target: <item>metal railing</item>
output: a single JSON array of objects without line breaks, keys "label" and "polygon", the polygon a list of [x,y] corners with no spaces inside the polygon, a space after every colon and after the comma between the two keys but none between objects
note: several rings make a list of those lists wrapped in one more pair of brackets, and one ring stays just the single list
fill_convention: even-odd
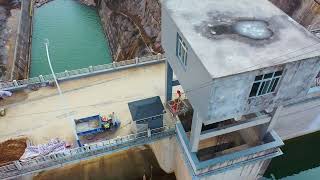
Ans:
[{"label": "metal railing", "polygon": [[[57,79],[61,81],[66,80],[73,79],[90,76],[102,73],[129,68],[132,67],[150,64],[163,61],[165,60],[165,56],[162,54],[157,54],[159,55],[154,55],[137,58],[134,59],[117,62],[106,64],[94,66],[90,66],[87,68],[85,68],[73,70],[57,73],[56,74]],[[22,80],[14,80],[11,82],[0,82],[0,89],[3,90],[13,90],[26,88],[30,85],[34,85],[39,84],[45,85],[53,81],[54,80],[52,74],[48,75],[39,75],[41,76]]]},{"label": "metal railing", "polygon": [[14,161],[5,165],[0,167],[0,179],[9,179],[24,175],[62,166],[66,164],[79,162],[80,160],[84,160],[112,153],[118,151],[127,149],[131,147],[147,144],[160,139],[175,135],[175,126],[163,126],[165,127],[150,130],[117,138],[99,142],[91,143],[85,146],[66,150],[61,152],[51,154],[44,156],[39,156],[33,159],[28,160],[24,161]]}]

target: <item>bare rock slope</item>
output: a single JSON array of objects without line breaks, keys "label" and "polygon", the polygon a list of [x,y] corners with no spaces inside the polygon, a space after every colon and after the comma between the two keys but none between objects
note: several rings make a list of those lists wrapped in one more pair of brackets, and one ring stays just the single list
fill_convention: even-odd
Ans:
[{"label": "bare rock slope", "polygon": [[320,0],[270,0],[270,1],[290,16],[296,21],[300,24],[302,25],[309,30],[316,29],[320,28]]},{"label": "bare rock slope", "polygon": [[111,51],[115,61],[119,61],[152,54],[162,53],[160,32],[161,22],[161,9],[159,0],[121,0],[123,1],[115,0],[102,0],[100,6],[99,10],[102,20],[103,26],[108,37]]}]

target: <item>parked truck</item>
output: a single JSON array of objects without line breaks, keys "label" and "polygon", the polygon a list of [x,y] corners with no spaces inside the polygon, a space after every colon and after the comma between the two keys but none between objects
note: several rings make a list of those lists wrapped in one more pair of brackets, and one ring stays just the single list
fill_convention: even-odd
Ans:
[{"label": "parked truck", "polygon": [[74,120],[75,124],[76,131],[78,138],[77,142],[79,146],[82,146],[82,144],[79,139],[82,137],[96,134],[111,130],[116,130],[119,126],[120,128],[120,122],[119,120],[115,118],[114,113],[108,117],[104,116],[96,115]]}]

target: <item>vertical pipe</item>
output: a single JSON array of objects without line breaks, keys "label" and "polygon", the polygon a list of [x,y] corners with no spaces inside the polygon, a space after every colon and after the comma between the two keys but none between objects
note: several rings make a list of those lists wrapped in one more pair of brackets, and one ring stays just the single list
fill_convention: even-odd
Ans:
[{"label": "vertical pipe", "polygon": [[198,150],[199,143],[200,141],[200,137],[202,125],[202,120],[199,116],[197,111],[194,111],[193,117],[192,120],[191,135],[190,140],[191,152],[197,152]]},{"label": "vertical pipe", "polygon": [[58,82],[55,74],[52,67],[50,58],[48,48],[48,42],[49,41],[45,42],[47,57],[48,63],[53,77],[57,87],[59,94],[60,95],[62,95],[62,92],[60,86]]},{"label": "vertical pipe", "polygon": [[173,71],[170,65],[166,59],[166,100],[167,102],[172,100],[172,85],[173,75]]}]

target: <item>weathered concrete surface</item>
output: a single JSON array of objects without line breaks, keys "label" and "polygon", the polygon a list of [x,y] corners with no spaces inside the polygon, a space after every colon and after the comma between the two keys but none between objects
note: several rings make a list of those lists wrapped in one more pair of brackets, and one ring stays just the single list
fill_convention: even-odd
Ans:
[{"label": "weathered concrete surface", "polygon": [[112,0],[100,0],[98,3],[99,12],[105,32],[108,38],[111,52],[115,61],[119,61],[147,55],[161,53],[162,51],[160,40],[161,42],[160,31],[161,15],[160,2],[157,0],[126,0],[122,1]]},{"label": "weathered concrete surface", "polygon": [[179,144],[177,141],[176,137],[172,137],[172,138],[163,139],[154,143],[150,144],[150,146],[160,166],[165,172],[170,173],[174,172],[177,180],[192,180],[191,172],[189,172],[189,168],[187,166],[187,162],[185,162],[185,157]]},{"label": "weathered concrete surface", "polygon": [[[282,104],[288,104],[288,103],[299,99],[310,98],[308,92],[311,85],[320,69],[320,58],[312,58],[306,60],[288,63],[287,65],[271,67],[265,69],[231,76],[224,78],[218,79],[213,82],[213,86],[214,92],[211,101],[210,100],[212,109],[209,113],[209,118],[213,120],[207,122],[214,122],[214,119],[218,120],[220,117],[220,120],[232,118],[251,113],[262,111],[266,109],[271,109]],[[279,83],[275,93],[265,95],[259,97],[249,98],[249,94],[256,75],[277,71],[282,69],[284,73],[280,82]]]},{"label": "weathered concrete surface", "polygon": [[[199,3],[195,0],[189,0],[182,3],[178,0],[171,0],[162,2],[163,9],[161,14],[166,13],[174,23],[174,26],[170,26],[164,25],[168,30],[162,35],[167,37],[163,43],[172,44],[176,45],[176,38],[169,38],[168,32],[176,35],[179,31],[188,48],[188,56],[191,51],[196,54],[198,58],[213,78],[225,77],[226,76],[255,70],[308,58],[320,55],[320,51],[316,51],[320,46],[310,46],[320,42],[318,38],[294,21],[270,2],[266,0],[257,1],[245,0],[234,0],[216,1],[206,0]],[[232,27],[241,20],[256,20],[263,21],[268,23],[268,30],[271,30],[273,34],[271,38],[261,40],[245,37],[241,34],[235,34],[221,33],[230,26]],[[257,34],[262,30],[252,25],[249,29],[254,31],[253,34]],[[301,49],[306,47],[314,52],[302,53]],[[170,51],[175,54],[175,50],[164,46],[167,54]],[[166,18],[161,21],[165,23]]]},{"label": "weathered concrete surface", "polygon": [[309,29],[309,30],[318,29],[320,28],[320,4],[315,1],[317,0],[269,0],[286,13],[290,16],[296,21],[300,24]]},{"label": "weathered concrete surface", "polygon": [[26,90],[21,92],[15,93],[12,97],[0,102],[0,106],[7,108],[7,113],[5,117],[0,117],[0,141],[22,135],[28,136],[35,144],[43,143],[52,138],[58,137],[66,140],[70,142],[74,142],[73,128],[70,121],[75,118],[79,118],[101,113],[102,114],[108,114],[114,111],[121,121],[121,128],[109,138],[125,135],[131,133],[131,117],[127,103],[133,101],[154,96],[159,96],[164,100],[164,64],[157,64],[148,66],[125,70],[107,74],[61,83],[61,87],[64,94],[61,98],[57,93],[57,89],[48,87],[42,88],[37,91],[30,91]]},{"label": "weathered concrete surface", "polygon": [[157,141],[149,145],[153,151],[153,152],[155,155],[160,166],[165,172],[170,173],[174,172],[177,166],[175,161],[174,160],[176,157],[176,153],[178,144],[176,142],[176,137],[174,136],[169,138],[168,138]]},{"label": "weathered concrete surface", "polygon": [[175,177],[173,173],[169,174],[166,173],[160,168],[156,158],[150,149],[145,147],[132,148],[132,149],[93,159],[84,161],[80,163],[66,166],[52,170],[43,172],[40,173],[33,178],[35,180],[50,180],[57,179],[80,180],[94,180],[98,179],[117,180],[142,180],[144,174],[146,177],[146,179],[150,179],[152,173],[152,179],[159,180],[175,180]]}]

